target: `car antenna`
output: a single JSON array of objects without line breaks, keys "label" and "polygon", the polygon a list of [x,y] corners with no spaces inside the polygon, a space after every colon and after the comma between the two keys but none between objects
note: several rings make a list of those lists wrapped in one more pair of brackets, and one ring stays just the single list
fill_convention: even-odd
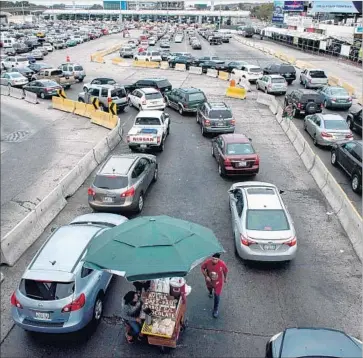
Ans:
[{"label": "car antenna", "polygon": [[48,261],[52,264],[53,267],[56,263],[56,260],[52,261]]}]

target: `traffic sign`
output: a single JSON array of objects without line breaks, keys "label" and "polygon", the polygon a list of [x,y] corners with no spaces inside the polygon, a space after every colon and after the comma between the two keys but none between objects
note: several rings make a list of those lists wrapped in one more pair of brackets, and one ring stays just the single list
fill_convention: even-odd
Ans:
[{"label": "traffic sign", "polygon": [[100,106],[99,103],[99,99],[97,97],[93,97],[92,99],[92,103],[95,109],[98,110]]},{"label": "traffic sign", "polygon": [[112,101],[109,105],[109,113],[113,115],[117,115],[117,107],[115,103],[113,102]]}]

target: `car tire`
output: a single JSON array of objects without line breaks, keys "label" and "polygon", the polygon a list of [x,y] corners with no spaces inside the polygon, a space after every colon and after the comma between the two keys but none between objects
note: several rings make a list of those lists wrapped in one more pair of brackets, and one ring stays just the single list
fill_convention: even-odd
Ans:
[{"label": "car tire", "polygon": [[347,122],[347,124],[350,130],[354,130],[355,129],[354,122],[350,119],[348,117]]},{"label": "car tire", "polygon": [[256,83],[256,89],[258,92],[260,88],[259,87],[258,83]]},{"label": "car tire", "polygon": [[323,104],[326,109],[328,109],[329,105],[328,107],[328,103],[325,99]]},{"label": "car tire", "polygon": [[337,158],[337,154],[335,150],[334,149],[331,153],[331,164],[334,166],[338,166]]},{"label": "car tire", "polygon": [[43,99],[45,99],[45,93],[43,92],[40,93],[40,98]]},{"label": "car tire", "polygon": [[165,148],[165,140],[161,140],[163,141],[160,143],[159,149],[158,147],[159,152],[163,152]]},{"label": "car tire", "polygon": [[153,182],[156,182],[158,178],[158,165],[156,165],[153,177]]},{"label": "car tire", "polygon": [[305,120],[304,122],[304,126],[303,124],[304,131],[308,132],[307,131],[307,125]]},{"label": "car tire", "polygon": [[179,114],[183,116],[184,115],[184,111],[181,105],[179,105],[179,111],[178,109]]},{"label": "car tire", "polygon": [[288,85],[291,85],[293,81],[287,81]]},{"label": "car tire", "polygon": [[104,105],[102,104],[100,104],[100,107],[99,107],[101,111],[106,112],[106,109]]},{"label": "car tire", "polygon": [[307,82],[305,82],[304,87],[305,89],[309,89]]},{"label": "car tire", "polygon": [[221,177],[224,177],[225,176],[224,171],[221,166],[222,165],[218,164],[218,172]]},{"label": "car tire", "polygon": [[206,133],[203,125],[201,125],[201,132],[202,136],[204,136],[205,138],[206,134]]},{"label": "car tire", "polygon": [[138,61],[138,60],[137,56],[135,59],[134,57],[134,61]]},{"label": "car tire", "polygon": [[79,83],[83,82],[83,80],[85,79],[82,78],[78,79]]},{"label": "car tire", "polygon": [[314,146],[318,147],[319,145],[317,141],[316,134],[314,134],[313,138],[313,142]]},{"label": "car tire", "polygon": [[361,180],[358,174],[356,173],[355,172],[352,176],[351,181],[351,186],[352,190],[356,193],[359,193],[361,189]]},{"label": "car tire", "polygon": [[298,111],[296,108],[297,107],[294,107],[293,112],[293,117],[296,118],[300,115],[299,109]]},{"label": "car tire", "polygon": [[303,82],[301,76],[300,79],[300,84],[303,85]]},{"label": "car tire", "polygon": [[103,307],[104,299],[104,294],[101,292],[99,292],[95,301],[94,307],[93,310],[92,322],[96,327],[101,321],[103,311],[104,305]]},{"label": "car tire", "polygon": [[211,147],[211,153],[212,157],[215,157],[213,145]]},{"label": "car tire", "polygon": [[170,125],[169,123],[167,130],[167,136],[171,135],[170,134]]},{"label": "car tire", "polygon": [[133,105],[130,99],[129,98],[128,103],[129,107],[132,107]]},{"label": "car tire", "polygon": [[81,97],[80,99],[79,97],[78,102],[83,103],[84,103],[84,101]]},{"label": "car tire", "polygon": [[141,213],[143,209],[144,205],[144,199],[143,194],[141,191],[139,198],[138,197],[138,202],[136,211],[137,213]]}]

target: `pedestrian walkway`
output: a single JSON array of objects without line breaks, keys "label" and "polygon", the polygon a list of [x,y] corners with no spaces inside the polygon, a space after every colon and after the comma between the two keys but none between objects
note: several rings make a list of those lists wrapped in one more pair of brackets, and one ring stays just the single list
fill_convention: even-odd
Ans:
[{"label": "pedestrian walkway", "polygon": [[362,97],[362,82],[363,72],[362,67],[354,66],[337,59],[311,54],[295,49],[267,40],[261,40],[254,38],[248,39],[249,41],[274,51],[281,52],[290,57],[294,57],[299,60],[308,62],[320,69],[324,70],[328,75],[340,78],[342,82],[346,82],[356,89],[356,97]]}]

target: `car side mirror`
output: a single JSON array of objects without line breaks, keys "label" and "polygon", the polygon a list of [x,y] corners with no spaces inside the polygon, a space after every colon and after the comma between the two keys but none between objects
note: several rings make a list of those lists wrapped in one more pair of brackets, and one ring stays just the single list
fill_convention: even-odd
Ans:
[{"label": "car side mirror", "polygon": [[170,119],[170,114],[166,113],[164,115],[165,117]]},{"label": "car side mirror", "polygon": [[51,233],[52,233],[57,230],[57,227],[52,227],[51,229]]},{"label": "car side mirror", "polygon": [[283,190],[279,190],[279,194],[282,194],[286,191]]},{"label": "car side mirror", "polygon": [[231,189],[227,191],[229,192],[227,193],[231,194],[235,194],[237,190],[235,189]]},{"label": "car side mirror", "polygon": [[252,142],[252,138],[248,138],[250,142],[251,140]]}]

